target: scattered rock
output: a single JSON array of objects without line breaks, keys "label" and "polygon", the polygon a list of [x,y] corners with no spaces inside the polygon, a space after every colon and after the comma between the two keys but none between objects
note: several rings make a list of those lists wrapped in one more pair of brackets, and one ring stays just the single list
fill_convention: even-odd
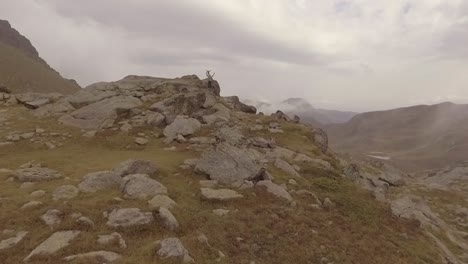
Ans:
[{"label": "scattered rock", "polygon": [[282,198],[288,201],[292,201],[293,200],[291,196],[287,191],[287,190],[280,186],[276,184],[269,180],[265,180],[263,181],[259,181],[256,185],[256,186],[265,187],[267,192],[271,193],[276,196],[280,198]]},{"label": "scattered rock", "polygon": [[107,225],[114,228],[118,228],[122,227],[123,228],[140,226],[144,226],[152,223],[154,220],[153,216],[151,212],[143,212],[137,208],[124,208],[122,209],[116,209],[111,212],[108,217]]},{"label": "scattered rock", "polygon": [[144,138],[139,137],[135,138],[134,142],[138,145],[147,145],[149,142],[149,140],[145,138]]},{"label": "scattered rock", "polygon": [[183,263],[194,263],[193,259],[189,254],[188,250],[184,247],[181,241],[177,238],[167,238],[163,240],[158,243],[162,246],[160,248],[156,253],[157,255],[163,258],[175,258],[179,259]]},{"label": "scattered rock", "polygon": [[78,188],[72,185],[64,185],[55,189],[53,193],[53,200],[70,199],[71,199],[77,196],[79,192]]},{"label": "scattered rock", "polygon": [[26,262],[32,258],[36,256],[47,256],[51,255],[68,246],[80,233],[80,231],[60,231],[51,235],[48,239],[43,242],[30,253],[24,260]]},{"label": "scattered rock", "polygon": [[281,159],[276,159],[275,164],[274,163],[275,167],[276,167],[287,173],[289,175],[293,176],[300,177],[299,173],[297,173],[295,169],[287,162]]},{"label": "scattered rock", "polygon": [[160,207],[159,210],[159,216],[162,221],[164,226],[168,229],[172,231],[176,230],[179,226],[179,224],[177,220],[174,216],[169,210],[164,207]]},{"label": "scattered rock", "polygon": [[151,179],[148,175],[144,174],[134,174],[132,175],[125,176],[122,180],[120,187],[121,191],[125,194],[125,198],[138,199],[144,200],[159,194],[167,194],[167,188],[157,181],[153,179]]},{"label": "scattered rock", "polygon": [[217,187],[219,183],[218,182],[217,180],[201,180],[199,181],[200,187],[205,188],[213,188]]},{"label": "scattered rock", "polygon": [[201,124],[198,120],[184,116],[177,116],[173,122],[165,128],[163,132],[165,136],[169,138],[174,138],[178,136],[176,135],[188,136],[193,134],[197,132],[201,128]]},{"label": "scattered rock", "polygon": [[162,207],[170,210],[171,209],[175,206],[176,206],[176,202],[167,196],[165,195],[157,195],[152,198],[152,199],[148,201],[149,206],[151,210],[158,210]]},{"label": "scattered rock", "polygon": [[82,216],[75,220],[75,222],[79,225],[85,227],[86,229],[90,229],[94,228],[94,223],[91,219],[87,217]]},{"label": "scattered rock", "polygon": [[35,191],[34,190],[31,194],[30,192],[30,197],[33,198],[38,198],[42,197],[47,193],[43,190],[39,190]]},{"label": "scattered rock", "polygon": [[84,180],[77,186],[79,190],[86,193],[90,193],[105,189],[111,188],[119,186],[122,179],[117,173],[113,173],[109,171],[102,171],[100,172],[91,173],[83,177]]},{"label": "scattered rock", "polygon": [[215,209],[214,208],[213,213],[218,216],[223,216],[227,215],[230,211],[225,209]]},{"label": "scattered rock", "polygon": [[103,245],[105,245],[118,244],[121,249],[126,249],[127,247],[127,245],[124,239],[119,233],[115,232],[109,235],[99,235],[97,240],[98,244]]},{"label": "scattered rock", "polygon": [[221,201],[226,201],[236,199],[243,198],[243,195],[240,194],[235,191],[228,189],[220,189],[216,190],[208,188],[201,188],[201,193],[203,198],[208,200]]},{"label": "scattered rock", "polygon": [[20,185],[20,189],[28,189],[33,187],[37,184],[33,182],[25,182]]},{"label": "scattered rock", "polygon": [[87,260],[91,260],[100,261],[100,262],[104,261],[104,263],[111,263],[117,261],[121,259],[121,256],[118,254],[113,252],[103,251],[97,251],[93,252],[85,253],[69,256],[64,258],[65,261],[82,260],[82,261]]},{"label": "scattered rock", "polygon": [[35,182],[48,181],[57,179],[62,178],[62,175],[56,171],[51,169],[38,167],[33,167],[29,168],[19,169],[14,172],[14,176],[21,182]]},{"label": "scattered rock", "polygon": [[31,201],[23,205],[20,209],[25,210],[25,209],[29,209],[35,207],[37,207],[43,205],[43,203],[38,201]]},{"label": "scattered rock", "polygon": [[229,185],[238,185],[243,183],[243,181],[258,173],[260,168],[252,157],[243,149],[224,143],[220,143],[215,149],[204,152],[202,156],[198,161],[195,170],[198,173],[204,174],[208,175],[211,180],[217,180],[220,184]]},{"label": "scattered rock", "polygon": [[17,233],[16,236],[0,241],[0,250],[8,249],[16,245],[21,242],[28,233],[27,231],[21,231]]},{"label": "scattered rock", "polygon": [[136,174],[146,174],[151,177],[152,176],[156,176],[158,172],[157,166],[153,162],[146,160],[141,160],[129,159],[119,164],[112,172],[120,177],[123,177],[127,175]]},{"label": "scattered rock", "polygon": [[41,218],[47,226],[48,225],[51,229],[52,230],[56,228],[56,227],[60,225],[64,216],[64,213],[59,210],[55,209],[49,209],[45,214],[41,216]]},{"label": "scattered rock", "polygon": [[324,199],[322,206],[324,209],[328,209],[329,210],[333,208],[334,208],[335,205],[328,197]]}]

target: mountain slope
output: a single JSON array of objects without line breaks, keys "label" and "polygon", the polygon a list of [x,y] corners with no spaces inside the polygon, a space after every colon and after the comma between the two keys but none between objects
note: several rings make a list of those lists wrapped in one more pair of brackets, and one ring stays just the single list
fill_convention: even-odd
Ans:
[{"label": "mountain slope", "polygon": [[459,105],[451,103],[443,103],[435,105],[422,105],[391,110],[365,113],[357,115],[346,124],[337,124],[327,126],[331,144],[336,150],[359,154],[367,155],[374,151],[377,156],[387,156],[395,163],[408,169],[435,168],[447,165],[449,163],[466,159],[468,152],[468,105]]},{"label": "mountain slope", "polygon": [[59,73],[52,69],[39,55],[37,51],[31,44],[28,39],[18,33],[15,29],[11,28],[8,22],[0,20],[0,84],[5,85],[11,92],[16,93],[33,92],[48,93],[55,92],[67,94],[75,92],[80,88],[76,82],[62,78]]}]

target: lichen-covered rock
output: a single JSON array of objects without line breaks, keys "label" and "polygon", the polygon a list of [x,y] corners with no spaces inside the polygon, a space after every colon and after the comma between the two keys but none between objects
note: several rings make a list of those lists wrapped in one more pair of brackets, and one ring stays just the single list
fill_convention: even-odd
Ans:
[{"label": "lichen-covered rock", "polygon": [[21,182],[35,182],[48,181],[57,179],[62,178],[62,175],[58,172],[54,170],[48,168],[36,167],[33,167],[29,168],[19,169],[14,172],[14,176]]},{"label": "lichen-covered rock", "polygon": [[21,242],[28,233],[27,231],[20,231],[13,237],[0,241],[0,250],[3,250],[8,249],[16,245]]},{"label": "lichen-covered rock", "polygon": [[108,235],[99,235],[97,240],[98,244],[103,245],[105,245],[118,244],[121,249],[126,249],[127,247],[127,245],[123,237],[119,233],[115,232]]},{"label": "lichen-covered rock", "polygon": [[115,262],[121,259],[121,255],[118,254],[113,252],[105,251],[96,251],[94,252],[85,253],[69,256],[64,258],[65,261],[70,261],[77,260],[88,261],[92,260],[101,262],[104,261],[104,263],[110,263]]},{"label": "lichen-covered rock", "polygon": [[172,231],[176,230],[179,226],[179,224],[177,220],[173,214],[166,208],[164,207],[160,207],[158,211],[159,213],[159,217],[166,228]]},{"label": "lichen-covered rock", "polygon": [[77,196],[79,192],[78,188],[72,185],[64,185],[55,189],[53,193],[53,200],[70,199],[71,199]]},{"label": "lichen-covered rock", "polygon": [[148,201],[148,206],[149,204],[150,209],[157,210],[162,207],[169,209],[169,210],[173,208],[176,204],[176,202],[167,196],[165,195],[157,195],[152,198],[152,199]]},{"label": "lichen-covered rock", "polygon": [[288,201],[292,201],[293,200],[291,195],[289,194],[287,190],[280,186],[276,184],[269,180],[263,180],[265,181],[260,181],[255,185],[258,187],[265,187],[267,192],[268,192],[280,198],[282,198]]}]

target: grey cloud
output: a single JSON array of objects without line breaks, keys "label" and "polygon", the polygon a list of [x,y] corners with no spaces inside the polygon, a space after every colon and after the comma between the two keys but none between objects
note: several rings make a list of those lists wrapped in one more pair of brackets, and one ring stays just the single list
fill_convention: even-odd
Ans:
[{"label": "grey cloud", "polygon": [[[221,14],[216,14],[208,7],[201,7],[187,1],[172,1],[168,0],[150,1],[135,1],[130,4],[125,0],[114,0],[111,5],[106,1],[83,0],[81,1],[62,0],[54,2],[59,14],[82,21],[87,19],[99,22],[107,26],[120,28],[127,32],[129,38],[146,38],[157,44],[164,45],[186,51],[201,48],[211,49],[220,54],[212,55],[212,59],[226,60],[227,56],[242,56],[267,60],[277,61],[294,64],[309,65],[314,64],[318,65],[328,63],[333,59],[317,53],[313,53],[298,49],[268,38],[232,22]],[[177,57],[174,62],[178,63]]]}]

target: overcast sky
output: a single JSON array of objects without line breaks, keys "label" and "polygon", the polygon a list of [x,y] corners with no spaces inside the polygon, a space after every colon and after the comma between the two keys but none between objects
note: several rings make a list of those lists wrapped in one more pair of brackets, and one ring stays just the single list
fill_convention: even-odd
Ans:
[{"label": "overcast sky", "polygon": [[65,77],[75,79],[83,86],[99,81],[114,81],[130,74],[175,77],[193,73],[203,77],[205,69],[213,69],[221,85],[223,94],[258,100],[277,101],[292,97],[302,97],[318,107],[333,109],[363,111],[445,101],[468,103],[468,0],[208,0],[0,0],[0,17],[7,20],[24,35],[28,37],[44,59]]}]

